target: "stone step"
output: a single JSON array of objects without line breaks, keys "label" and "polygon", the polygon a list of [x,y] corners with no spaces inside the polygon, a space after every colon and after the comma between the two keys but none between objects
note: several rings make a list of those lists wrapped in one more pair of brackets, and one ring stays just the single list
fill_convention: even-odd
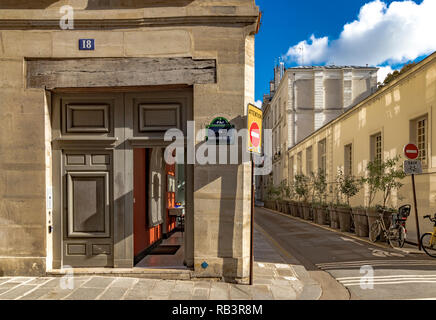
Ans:
[{"label": "stone step", "polygon": [[47,272],[47,276],[61,277],[66,275],[83,276],[110,276],[125,277],[140,278],[151,279],[174,280],[191,280],[192,276],[192,271],[187,269],[162,269],[128,268],[75,268],[71,269],[54,269]]}]

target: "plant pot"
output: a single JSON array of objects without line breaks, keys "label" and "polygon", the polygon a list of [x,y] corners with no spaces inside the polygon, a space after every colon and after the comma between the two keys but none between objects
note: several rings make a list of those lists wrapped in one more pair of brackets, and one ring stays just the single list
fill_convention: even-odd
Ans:
[{"label": "plant pot", "polygon": [[306,204],[304,203],[299,203],[298,210],[298,212],[297,217],[302,218],[303,218],[303,214],[304,208]]},{"label": "plant pot", "polygon": [[311,220],[311,208],[308,204],[304,204],[303,211],[303,219],[307,220]]},{"label": "plant pot", "polygon": [[328,210],[329,210],[330,216],[330,227],[335,229],[339,229],[339,217],[338,213],[336,209],[336,207],[330,206]]},{"label": "plant pot", "polygon": [[288,214],[288,207],[287,202],[288,201],[284,200],[282,202],[282,207],[283,213]]},{"label": "plant pot", "polygon": [[336,210],[338,215],[340,227],[340,230],[343,232],[350,232],[351,230],[351,208],[343,207],[338,207]]},{"label": "plant pot", "polygon": [[369,233],[369,231],[368,218],[366,213],[366,209],[360,208],[353,208],[352,211],[353,216],[355,225],[355,232],[357,236],[362,237],[368,237]]},{"label": "plant pot", "polygon": [[327,224],[327,219],[326,214],[327,212],[325,207],[316,207],[315,206],[314,211],[316,215],[316,221],[314,221],[318,224],[323,225]]},{"label": "plant pot", "polygon": [[291,215],[292,211],[292,201],[287,201],[286,204],[287,210],[287,214],[290,215]]}]

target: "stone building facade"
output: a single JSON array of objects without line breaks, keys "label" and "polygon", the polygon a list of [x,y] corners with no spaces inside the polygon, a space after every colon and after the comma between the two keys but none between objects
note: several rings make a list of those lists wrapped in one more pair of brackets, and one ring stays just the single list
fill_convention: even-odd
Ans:
[{"label": "stone building facade", "polygon": [[[290,170],[284,173],[291,181],[297,172],[308,175],[312,169],[325,168],[329,185],[333,185],[339,168],[345,173],[357,177],[363,177],[367,174],[366,169],[368,163],[376,159],[388,160],[401,155],[401,162],[405,160],[404,147],[409,143],[415,143],[420,149],[418,158],[423,163],[423,174],[416,177],[418,216],[421,232],[431,232],[433,226],[424,219],[425,215],[434,213],[436,204],[436,158],[435,154],[436,146],[435,131],[436,119],[435,115],[436,101],[436,53],[433,53],[406,72],[325,126],[319,129],[288,150],[285,156],[291,164]],[[414,205],[411,176],[401,181],[404,185],[400,190],[394,191],[387,204],[390,207],[396,208],[404,204],[412,205],[411,215],[407,221],[408,241],[417,243]],[[368,206],[369,191],[368,186],[364,186],[356,196],[351,199],[351,206]],[[378,192],[372,205],[383,205],[383,194]],[[335,194],[328,192],[328,201],[332,201]],[[295,160],[301,156],[301,164]]]},{"label": "stone building facade", "polygon": [[377,89],[377,68],[365,67],[344,67],[336,66],[314,67],[298,67],[286,69],[282,65],[275,68],[274,76],[275,80],[271,82],[271,92],[264,97],[264,128],[273,130],[273,151],[274,159],[272,180],[275,185],[286,179],[289,166],[286,152],[310,134],[324,126],[367,97]]},{"label": "stone building facade", "polygon": [[[164,129],[175,127],[188,134],[187,121],[195,120],[197,132],[219,116],[227,118],[237,129],[245,127],[246,106],[254,100],[254,39],[259,26],[259,11],[253,0],[222,1],[196,0],[147,1],[131,0],[91,1],[38,0],[34,1],[1,1],[0,6],[0,131],[0,275],[40,275],[62,269],[66,264],[77,267],[133,268],[134,262],[134,150],[139,148],[152,150],[166,147],[170,143],[163,140]],[[195,277],[219,278],[230,281],[246,282],[249,276],[250,252],[250,164],[241,162],[236,165],[186,165],[185,263]],[[66,14],[65,4],[74,9],[73,29],[62,30],[60,22]],[[93,50],[79,50],[80,41],[94,39]],[[185,146],[185,150],[195,150],[205,142],[202,138]]]}]

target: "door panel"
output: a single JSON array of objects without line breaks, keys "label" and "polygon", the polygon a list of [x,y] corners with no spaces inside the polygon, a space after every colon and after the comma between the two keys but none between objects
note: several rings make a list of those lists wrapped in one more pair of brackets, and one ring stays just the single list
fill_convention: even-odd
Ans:
[{"label": "door panel", "polygon": [[65,181],[64,193],[65,205],[63,259],[63,264],[75,267],[104,267],[113,266],[113,216],[111,183],[112,179],[111,152],[107,151],[64,151],[64,162],[63,169]]},{"label": "door panel", "polygon": [[110,237],[109,196],[109,176],[108,172],[70,172],[67,174],[68,184],[67,190],[68,194],[68,237]]}]

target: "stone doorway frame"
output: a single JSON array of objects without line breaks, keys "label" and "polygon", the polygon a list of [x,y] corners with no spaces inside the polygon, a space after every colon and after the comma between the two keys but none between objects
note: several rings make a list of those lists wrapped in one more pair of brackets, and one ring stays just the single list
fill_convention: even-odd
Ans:
[{"label": "stone doorway frame", "polygon": [[[65,90],[52,90],[51,109],[52,143],[53,211],[52,215],[53,225],[53,262],[52,269],[58,269],[62,268],[63,246],[63,212],[65,207],[62,194],[63,174],[62,168],[63,150],[67,150],[76,152],[84,150],[88,151],[95,150],[111,152],[113,160],[112,164],[113,176],[112,184],[113,192],[113,268],[132,268],[134,263],[133,236],[133,148],[146,148],[165,147],[172,142],[165,142],[160,135],[135,132],[135,107],[142,101],[148,101],[152,103],[181,101],[183,113],[182,122],[186,126],[186,120],[193,120],[193,87],[169,88],[164,91],[162,86],[154,88],[148,87],[138,92],[138,88],[115,90],[107,88],[103,89]],[[118,105],[113,111],[113,135],[105,137],[92,137],[88,136],[66,137],[62,135],[61,120],[60,99],[64,98],[80,97],[84,100],[102,96],[111,97],[116,100]],[[185,165],[187,189],[186,208],[187,215],[185,222],[186,233],[185,240],[185,263],[192,268],[194,260],[193,244],[194,240],[193,223],[194,218],[193,197],[193,165]]]}]

